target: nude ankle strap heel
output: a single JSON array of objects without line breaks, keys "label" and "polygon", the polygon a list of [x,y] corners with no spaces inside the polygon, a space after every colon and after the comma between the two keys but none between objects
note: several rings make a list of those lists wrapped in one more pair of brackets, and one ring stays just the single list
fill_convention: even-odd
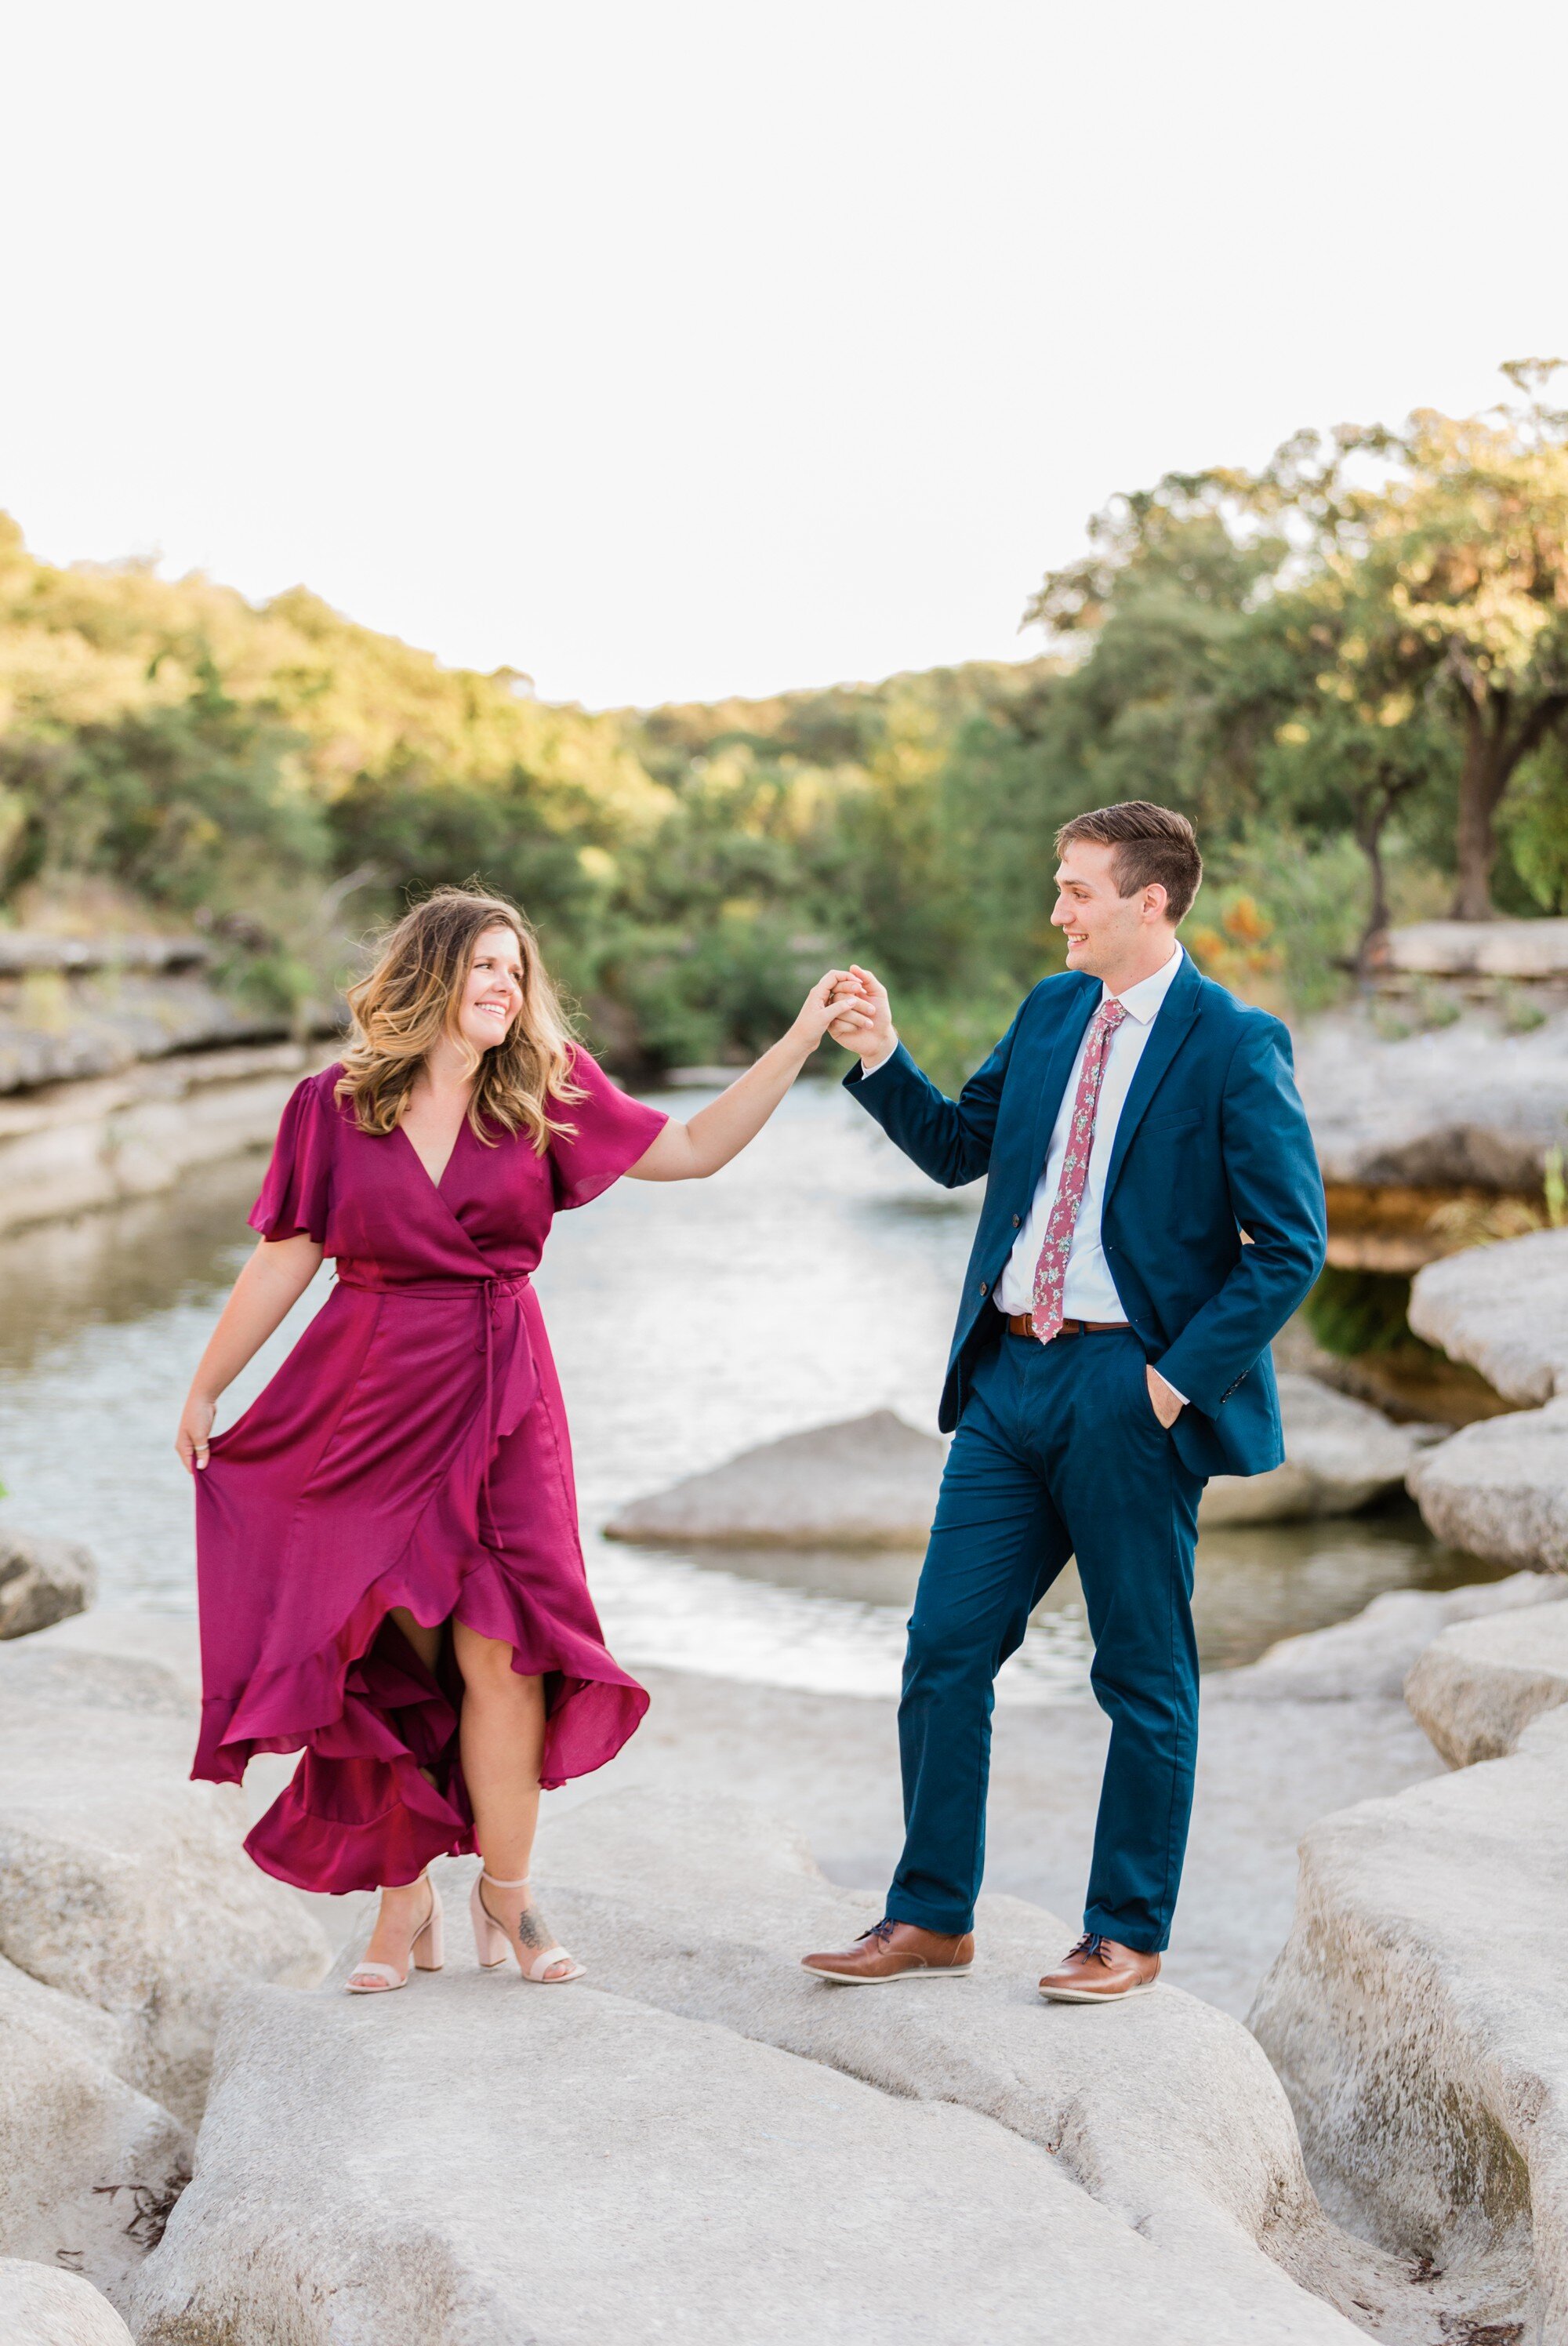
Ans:
[{"label": "nude ankle strap heel", "polygon": [[[515,1953],[523,1978],[538,1984],[562,1984],[584,1976],[584,1970],[561,1945],[552,1946],[525,1964],[520,1944],[514,1947],[510,1936],[487,1908],[481,1892],[484,1882],[498,1889],[528,1889],[527,1877],[507,1882],[484,1872],[473,1882],[469,1902],[480,1966],[490,1970],[504,1964],[508,1952]],[[570,1968],[551,1978],[551,1966],[565,1962]]]},{"label": "nude ankle strap heel", "polygon": [[[430,1910],[411,1940],[410,1967],[432,1973],[443,1969],[444,1956],[443,1908],[433,1882],[425,1875],[431,1899]],[[357,1964],[347,1984],[348,1994],[376,1994],[394,1991],[407,1985],[408,1970],[400,1974],[392,1964],[366,1960]],[[420,1953],[422,1942],[427,1942],[423,1958]]]}]

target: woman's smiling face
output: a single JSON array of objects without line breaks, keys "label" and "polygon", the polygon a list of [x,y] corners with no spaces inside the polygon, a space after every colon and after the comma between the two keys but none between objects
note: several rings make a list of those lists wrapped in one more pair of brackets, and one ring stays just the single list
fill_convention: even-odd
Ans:
[{"label": "woman's smiling face", "polygon": [[503,1042],[523,1006],[523,953],[517,935],[508,926],[499,925],[484,931],[476,940],[458,1007],[457,1026],[463,1038],[481,1053]]}]

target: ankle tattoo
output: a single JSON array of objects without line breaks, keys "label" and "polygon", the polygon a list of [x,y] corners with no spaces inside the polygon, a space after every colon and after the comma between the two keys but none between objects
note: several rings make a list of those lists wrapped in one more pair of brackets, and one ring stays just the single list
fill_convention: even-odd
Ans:
[{"label": "ankle tattoo", "polygon": [[549,1943],[548,1936],[535,1910],[529,1906],[524,1906],[518,1916],[516,1931],[520,1945],[541,1951]]}]

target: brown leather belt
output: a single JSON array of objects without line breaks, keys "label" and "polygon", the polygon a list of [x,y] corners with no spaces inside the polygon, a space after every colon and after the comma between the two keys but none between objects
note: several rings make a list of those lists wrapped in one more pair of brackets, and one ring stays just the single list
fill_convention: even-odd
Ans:
[{"label": "brown leather belt", "polygon": [[[1125,1331],[1130,1323],[1125,1321],[1112,1322],[1098,1322],[1072,1319],[1064,1321],[1060,1333],[1065,1337]],[[1030,1314],[1005,1314],[1005,1323],[1008,1332],[1015,1336],[1034,1338],[1034,1332]]]}]

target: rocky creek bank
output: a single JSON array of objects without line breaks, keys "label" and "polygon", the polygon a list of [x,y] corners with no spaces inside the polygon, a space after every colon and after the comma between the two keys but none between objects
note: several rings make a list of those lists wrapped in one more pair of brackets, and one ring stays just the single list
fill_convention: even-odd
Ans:
[{"label": "rocky creek bank", "polygon": [[1497,1563],[1568,1572],[1568,1230],[1545,1230],[1451,1256],[1420,1270],[1413,1280],[1409,1321],[1417,1334],[1479,1371],[1516,1409],[1471,1425],[1412,1461],[1407,1481],[1426,1521],[1439,1538]]},{"label": "rocky creek bank", "polygon": [[291,1039],[286,1017],[239,1003],[212,981],[210,946],[200,937],[106,937],[97,942],[0,930],[0,1233],[169,1188],[188,1169],[270,1141],[283,1104],[300,1074],[325,1061],[329,1047]]},{"label": "rocky creek bank", "polygon": [[[437,1868],[450,1921],[448,1970],[385,2002],[338,1993],[369,1923],[369,1901],[307,1902],[253,1872],[239,1851],[240,1798],[186,1782],[195,1679],[190,1625],[88,1612],[0,1649],[0,2030],[4,2030],[0,2254],[25,2260],[20,2283],[0,2264],[0,2306],[60,2260],[97,2285],[144,2346],[514,2346],[514,2341],[900,2339],[1284,2341],[1369,2335],[1436,2346],[1522,2302],[1518,2224],[1495,2195],[1435,2203],[1427,2168],[1378,2201],[1301,2086],[1300,2042],[1341,2045],[1332,2013],[1298,2027],[1284,2067],[1308,2139],[1253,2038],[1196,1986],[1243,2005],[1288,1931],[1297,1832],[1369,1790],[1391,1812],[1490,1770],[1449,1779],[1397,1694],[1409,1664],[1433,1644],[1534,1619],[1556,1581],[1528,1576],[1438,1596],[1406,1593],[1206,1684],[1205,1752],[1187,1895],[1166,1985],[1112,2016],[1041,2005],[1033,1980],[1072,1938],[1104,1736],[1090,1704],[999,1715],[992,1880],[974,1977],[870,1997],[808,1979],[794,1958],[868,1927],[898,1832],[891,1705],[651,1673],[656,1708],[621,1762],[553,1801],[536,1872],[551,1921],[590,1966],[589,1980],[555,1994],[476,1971],[461,1914],[472,1862]],[[1427,1994],[1416,1969],[1387,1983],[1395,2002]],[[1375,2242],[1340,2227],[1377,2202]]]}]

